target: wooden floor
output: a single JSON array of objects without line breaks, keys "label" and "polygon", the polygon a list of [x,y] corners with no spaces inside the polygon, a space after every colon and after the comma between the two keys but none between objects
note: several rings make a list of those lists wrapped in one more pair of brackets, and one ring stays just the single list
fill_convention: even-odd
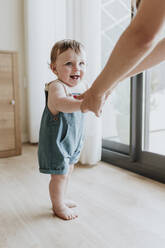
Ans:
[{"label": "wooden floor", "polygon": [[70,185],[70,196],[79,203],[79,218],[71,221],[64,221],[52,215],[50,202],[48,194],[48,186],[49,176],[38,173],[37,156],[37,146],[28,145],[24,145],[23,152],[21,156],[4,159],[0,159],[0,248],[165,248],[165,185],[151,180],[119,168],[101,162],[96,166],[92,168],[79,166],[74,171]]}]

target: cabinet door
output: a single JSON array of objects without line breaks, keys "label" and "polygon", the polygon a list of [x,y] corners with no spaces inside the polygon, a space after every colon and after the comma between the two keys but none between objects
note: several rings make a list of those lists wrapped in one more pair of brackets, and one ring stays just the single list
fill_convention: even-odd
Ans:
[{"label": "cabinet door", "polygon": [[18,101],[18,87],[17,58],[16,54],[12,53],[7,53],[4,52],[0,53],[0,157],[4,157],[21,154],[20,132],[19,124]]}]

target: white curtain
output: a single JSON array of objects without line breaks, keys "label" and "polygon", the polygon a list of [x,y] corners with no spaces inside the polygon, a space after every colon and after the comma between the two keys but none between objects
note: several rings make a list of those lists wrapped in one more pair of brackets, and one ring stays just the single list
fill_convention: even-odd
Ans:
[{"label": "white curtain", "polygon": [[65,28],[66,28],[65,9],[65,0],[25,0],[24,6],[25,18],[25,35],[26,65],[26,77],[28,88],[28,114],[29,138],[31,143],[38,143],[38,138],[40,122],[45,102],[44,93],[44,84],[47,82],[52,80],[54,76],[48,67],[50,51],[55,42],[61,39],[64,39],[66,35]]},{"label": "white curtain", "polygon": [[81,154],[80,159],[80,163],[89,165],[93,165],[100,161],[101,160],[101,156],[102,138],[102,133],[101,122],[101,118],[97,118],[93,113],[88,113],[86,114],[85,123],[85,134],[84,145]]},{"label": "white curtain", "polygon": [[[87,50],[88,61],[87,76],[87,80],[89,81],[90,85],[98,75],[100,71],[101,65],[101,9],[101,5],[100,0],[80,0],[81,4],[81,12],[82,10],[81,18],[82,26],[81,31],[81,35],[82,41],[85,45]],[[86,114],[85,136],[84,145],[80,158],[80,162],[83,164],[87,164],[92,165],[96,163],[101,160],[102,134],[102,125],[101,118],[96,117],[93,113],[90,112]]]},{"label": "white curtain", "polygon": [[[73,38],[82,42],[85,46],[87,53],[88,63],[87,74],[86,78],[90,85],[100,72],[101,62],[101,0],[72,0],[68,1],[67,8],[69,10],[67,16],[69,27],[67,30],[67,34],[68,38]],[[101,118],[97,118],[93,113],[90,112],[86,114],[85,123],[85,140],[83,149],[81,154],[80,161],[83,164],[96,164],[101,158],[101,149],[102,131]]]}]

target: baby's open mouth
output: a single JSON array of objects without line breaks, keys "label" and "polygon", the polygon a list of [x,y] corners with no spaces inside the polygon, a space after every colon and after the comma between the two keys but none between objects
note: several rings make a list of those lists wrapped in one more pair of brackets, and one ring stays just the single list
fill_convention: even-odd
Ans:
[{"label": "baby's open mouth", "polygon": [[70,77],[75,80],[77,80],[81,77],[78,75],[71,75]]}]

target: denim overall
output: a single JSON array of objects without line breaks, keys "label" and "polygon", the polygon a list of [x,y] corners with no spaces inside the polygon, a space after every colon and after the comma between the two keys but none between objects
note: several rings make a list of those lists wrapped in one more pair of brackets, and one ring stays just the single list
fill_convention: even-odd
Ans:
[{"label": "denim overall", "polygon": [[53,115],[50,111],[47,106],[48,93],[49,92],[45,91],[46,103],[44,111],[42,116],[39,135],[38,157],[39,165],[39,169],[41,173],[52,174],[67,174],[69,165],[74,164],[78,162],[83,142],[83,125],[84,119],[83,112],[79,111],[71,113],[66,113],[60,112],[56,115]]}]

